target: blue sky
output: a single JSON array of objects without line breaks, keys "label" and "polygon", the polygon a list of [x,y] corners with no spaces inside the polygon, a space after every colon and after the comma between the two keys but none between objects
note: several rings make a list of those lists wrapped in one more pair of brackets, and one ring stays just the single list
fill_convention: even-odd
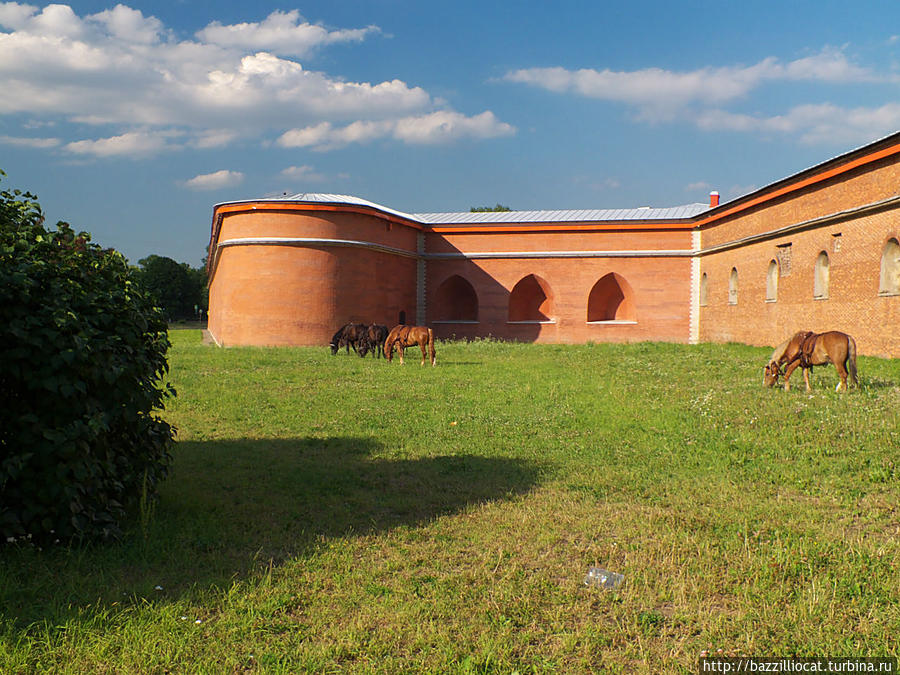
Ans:
[{"label": "blue sky", "polygon": [[900,2],[886,2],[599,2],[336,0],[295,3],[132,0],[123,4],[91,1],[52,5],[0,2],[0,167],[8,174],[2,185],[36,191],[51,224],[61,219],[92,233],[95,242],[121,250],[132,262],[154,253],[199,266],[208,240],[212,206],[219,202],[302,192],[347,193],[407,212],[462,211],[499,202],[516,209],[661,207],[707,201],[710,189],[733,198],[900,129]]}]

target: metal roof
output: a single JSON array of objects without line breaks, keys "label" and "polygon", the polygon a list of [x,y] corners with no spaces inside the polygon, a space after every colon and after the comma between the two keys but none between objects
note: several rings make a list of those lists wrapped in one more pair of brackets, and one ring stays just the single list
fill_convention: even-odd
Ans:
[{"label": "metal roof", "polygon": [[[426,225],[443,225],[512,224],[527,223],[666,220],[688,219],[710,209],[709,204],[695,203],[681,206],[662,208],[647,207],[624,209],[546,210],[487,212],[420,213],[412,214],[393,209],[355,196],[329,193],[298,193],[279,197],[265,198],[266,202],[316,203],[363,206]],[[260,200],[242,200],[247,202]]]},{"label": "metal roof", "polygon": [[648,207],[624,209],[554,210],[543,210],[496,212],[417,213],[412,216],[423,223],[431,225],[458,224],[479,224],[573,222],[610,221],[637,221],[687,219],[709,210],[710,205],[701,203],[695,203],[687,205],[663,208]]}]

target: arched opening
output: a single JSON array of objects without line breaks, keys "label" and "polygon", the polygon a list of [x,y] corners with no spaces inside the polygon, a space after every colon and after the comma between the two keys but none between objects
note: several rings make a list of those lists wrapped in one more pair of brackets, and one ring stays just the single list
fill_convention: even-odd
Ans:
[{"label": "arched opening", "polygon": [[435,295],[435,320],[442,321],[457,321],[474,322],[478,320],[478,298],[473,286],[465,279],[458,275],[453,275],[440,284]]},{"label": "arched opening", "polygon": [[900,295],[900,243],[897,239],[891,238],[885,245],[882,252],[879,291],[879,295]]},{"label": "arched opening", "polygon": [[508,318],[509,322],[526,322],[551,321],[552,305],[552,294],[546,281],[534,274],[530,274],[518,281],[510,293]]},{"label": "arched opening", "polygon": [[706,273],[703,273],[700,280],[699,295],[699,302],[700,306],[708,306],[708,277]]},{"label": "arched opening", "polygon": [[830,268],[829,257],[825,251],[821,251],[816,259],[814,274],[814,299],[827,299],[829,296],[829,266]]},{"label": "arched opening", "polygon": [[401,325],[405,325],[406,323],[406,314],[405,310],[401,310],[399,313],[398,318],[398,324]]},{"label": "arched opening", "polygon": [[766,302],[777,302],[777,300],[779,269],[777,261],[773,259],[770,262],[768,266],[766,281]]},{"label": "arched opening", "polygon": [[738,305],[738,273],[736,268],[732,268],[729,279],[728,303],[731,305]]},{"label": "arched opening", "polygon": [[632,289],[624,277],[616,273],[609,273],[597,281],[592,288],[588,298],[587,315],[587,322],[610,321],[635,321],[635,308]]}]

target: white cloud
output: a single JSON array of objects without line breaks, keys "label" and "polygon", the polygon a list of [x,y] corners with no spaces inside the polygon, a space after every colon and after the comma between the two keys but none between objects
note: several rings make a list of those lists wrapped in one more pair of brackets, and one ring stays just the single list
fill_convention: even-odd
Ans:
[{"label": "white cloud", "polygon": [[144,17],[140,11],[118,4],[111,10],[107,10],[91,16],[90,19],[98,22],[104,25],[111,36],[126,41],[141,44],[151,44],[159,42],[163,33],[163,23],[154,17]]},{"label": "white cloud", "polygon": [[895,82],[894,76],[878,76],[866,69],[850,63],[842,51],[824,48],[820,53],[785,63],[771,57],[749,66],[706,67],[690,71],[679,72],[656,68],[633,71],[619,71],[587,69],[573,70],[557,67],[523,69],[509,72],[503,77],[506,81],[526,84],[557,93],[571,93],[586,97],[624,103],[637,107],[641,116],[646,119],[670,119],[696,106],[719,105],[745,97],[752,91],[767,82],[786,81],[805,81],[840,84],[877,81]]},{"label": "white cloud", "polygon": [[235,131],[226,129],[211,129],[200,131],[190,142],[191,147],[202,149],[208,149],[226,147],[236,140],[239,136]]},{"label": "white cloud", "polygon": [[169,145],[169,139],[175,134],[168,132],[135,131],[137,132],[129,132],[116,136],[92,140],[83,140],[69,143],[64,146],[65,150],[74,154],[98,157],[133,156],[145,156],[154,155],[166,150],[171,150],[178,146]]},{"label": "white cloud", "polygon": [[314,25],[304,21],[296,9],[288,12],[274,11],[262,23],[242,23],[230,25],[223,25],[216,21],[197,33],[197,37],[205,42],[231,48],[237,47],[255,50],[265,50],[288,56],[304,57],[318,47],[343,42],[360,42],[369,34],[378,33],[379,29],[375,26],[358,29],[350,29],[330,31],[319,25]]},{"label": "white cloud", "polygon": [[316,172],[314,168],[308,165],[304,165],[300,166],[291,166],[284,169],[280,172],[282,176],[293,180],[314,181],[316,182],[324,180],[325,177],[321,174]]},{"label": "white cloud", "polygon": [[35,12],[37,8],[33,6],[14,2],[0,3],[0,26],[15,30],[23,28],[27,23],[29,19]]},{"label": "white cloud", "polygon": [[0,136],[0,144],[24,147],[37,148],[42,149],[58,147],[62,142],[57,138],[43,138],[21,137]]},{"label": "white cloud", "polygon": [[227,170],[221,170],[213,173],[198,175],[188,180],[184,181],[183,185],[189,189],[201,191],[207,191],[225,188],[234,187],[240,184],[244,178],[244,174],[240,172]]},{"label": "white cloud", "polygon": [[[21,114],[48,120],[65,120],[87,125],[112,126],[124,135],[95,141],[75,141],[64,146],[68,151],[100,157],[123,153],[130,143],[140,157],[166,146],[136,137],[155,129],[180,129],[192,148],[221,148],[238,140],[285,134],[285,130],[315,128],[325,123],[335,126],[327,132],[332,147],[386,136],[415,143],[439,137],[442,128],[445,138],[479,137],[478,129],[500,128],[501,121],[451,112],[434,112],[442,103],[423,89],[395,78],[377,82],[354,82],[306,68],[294,58],[337,43],[358,43],[379,32],[377,27],[330,29],[304,21],[297,11],[273,12],[261,22],[226,25],[212,23],[188,40],[180,40],[158,19],[121,4],[93,15],[78,16],[68,5],[56,4],[43,7],[0,2],[0,43],[0,91],[15,92],[15,96],[0,96],[0,114]],[[448,116],[433,129],[421,129],[431,115]]]},{"label": "white cloud", "polygon": [[900,126],[900,103],[891,103],[875,108],[846,108],[826,103],[822,104],[797,106],[782,115],[767,117],[733,113],[721,110],[706,111],[697,117],[696,122],[701,129],[718,131],[722,130],[761,133],[793,135],[798,136],[802,142],[810,145],[829,144],[856,144],[868,142],[876,138],[895,132]]},{"label": "white cloud", "polygon": [[447,143],[464,139],[481,139],[512,135],[516,132],[513,126],[499,121],[490,110],[470,118],[454,111],[437,111],[426,115],[404,117],[396,120],[370,121],[357,121],[343,127],[336,127],[328,122],[302,128],[289,130],[280,136],[277,143],[283,147],[309,147],[316,151],[326,151],[340,148],[353,143],[365,143],[382,138],[391,138],[412,145],[429,145]]},{"label": "white cloud", "polygon": [[499,121],[490,110],[470,118],[454,111],[438,111],[427,115],[403,118],[397,121],[393,134],[395,138],[410,144],[429,144],[444,143],[466,138],[481,139],[515,134],[515,128],[508,124]]}]

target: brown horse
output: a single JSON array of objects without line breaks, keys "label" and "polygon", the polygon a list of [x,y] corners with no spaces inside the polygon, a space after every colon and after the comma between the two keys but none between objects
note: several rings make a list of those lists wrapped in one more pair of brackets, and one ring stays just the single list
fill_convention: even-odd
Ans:
[{"label": "brown horse", "polygon": [[[850,335],[835,330],[819,334],[801,330],[775,349],[769,362],[764,369],[764,386],[772,387],[777,383],[779,376],[784,375],[784,390],[790,390],[789,378],[797,367],[802,368],[806,390],[810,391],[809,373],[815,365],[835,364],[840,380],[835,390],[847,389],[847,379],[849,374],[852,384],[859,386],[856,364],[856,342]],[[784,373],[780,370],[785,365]]]},{"label": "brown horse", "polygon": [[404,348],[419,345],[422,352],[422,365],[424,365],[426,356],[426,350],[430,350],[431,365],[434,366],[436,362],[433,331],[429,327],[419,326],[396,325],[389,333],[384,343],[384,355],[390,363],[395,346],[399,352],[401,366],[404,362]]}]

